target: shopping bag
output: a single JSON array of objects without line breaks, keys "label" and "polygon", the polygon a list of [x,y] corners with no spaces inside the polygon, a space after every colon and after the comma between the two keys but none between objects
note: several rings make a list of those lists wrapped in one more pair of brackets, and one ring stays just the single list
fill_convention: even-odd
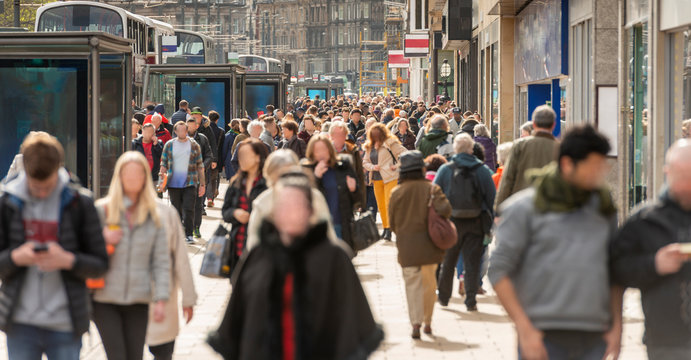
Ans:
[{"label": "shopping bag", "polygon": [[231,245],[231,240],[228,232],[223,225],[219,225],[216,231],[207,244],[206,251],[200,269],[200,275],[211,278],[229,278],[232,271],[230,257],[231,253],[230,249]]},{"label": "shopping bag", "polygon": [[377,242],[380,238],[374,217],[370,211],[359,213],[355,212],[353,223],[353,242],[355,251],[360,251],[365,249]]}]

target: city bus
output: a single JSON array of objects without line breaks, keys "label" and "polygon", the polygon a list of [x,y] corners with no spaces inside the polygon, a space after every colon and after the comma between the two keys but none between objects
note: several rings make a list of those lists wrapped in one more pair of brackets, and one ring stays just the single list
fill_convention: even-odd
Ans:
[{"label": "city bus", "polygon": [[283,73],[283,67],[280,61],[277,59],[259,56],[257,55],[239,55],[238,60],[239,64],[244,66],[247,68],[247,72],[253,72],[276,73]]},{"label": "city bus", "polygon": [[36,32],[102,32],[132,40],[133,77],[134,89],[133,94],[138,100],[141,95],[141,88],[143,84],[143,69],[146,64],[159,64],[161,60],[160,51],[160,37],[166,35],[174,35],[174,30],[172,26],[166,23],[131,13],[121,8],[107,4],[89,1],[66,1],[46,4],[38,8],[36,15]]},{"label": "city bus", "polygon": [[177,47],[175,52],[164,52],[162,64],[214,64],[218,63],[216,56],[216,47],[215,42],[212,37],[196,32],[187,30],[175,29],[175,35],[177,38]]}]

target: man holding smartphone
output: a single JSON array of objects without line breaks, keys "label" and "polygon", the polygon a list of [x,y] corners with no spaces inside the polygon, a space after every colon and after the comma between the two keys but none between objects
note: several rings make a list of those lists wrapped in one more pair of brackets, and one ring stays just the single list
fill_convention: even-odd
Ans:
[{"label": "man holding smartphone", "polygon": [[57,139],[45,132],[31,132],[20,147],[24,162],[24,171],[6,185],[4,194],[0,196],[0,290],[0,329],[6,333],[9,359],[40,359],[43,353],[50,359],[78,359],[81,346],[81,335],[89,329],[89,298],[84,279],[98,277],[107,272],[108,260],[100,224],[91,198],[79,185],[71,182],[69,173],[62,167],[64,151]]},{"label": "man holding smartphone", "polygon": [[665,168],[667,179],[667,187],[657,200],[645,206],[629,218],[620,231],[611,248],[613,279],[622,285],[640,289],[642,305],[645,317],[645,342],[650,360],[667,359],[691,359],[691,264],[689,260],[691,253],[687,247],[691,244],[691,141],[686,138],[675,143],[667,153]]}]

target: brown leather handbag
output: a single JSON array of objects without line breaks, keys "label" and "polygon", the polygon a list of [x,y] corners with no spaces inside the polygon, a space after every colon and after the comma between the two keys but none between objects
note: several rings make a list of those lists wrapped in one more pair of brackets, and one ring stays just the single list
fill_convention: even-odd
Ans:
[{"label": "brown leather handbag", "polygon": [[457,231],[453,222],[439,215],[434,208],[433,201],[434,203],[434,191],[436,185],[432,184],[430,188],[430,199],[428,203],[428,233],[433,243],[439,248],[443,250],[451,249],[457,242]]}]

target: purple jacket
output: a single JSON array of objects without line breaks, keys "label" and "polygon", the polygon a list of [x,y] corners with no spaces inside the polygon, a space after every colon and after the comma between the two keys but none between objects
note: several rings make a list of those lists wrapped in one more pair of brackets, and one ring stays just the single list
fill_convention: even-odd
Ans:
[{"label": "purple jacket", "polygon": [[494,172],[496,172],[497,165],[496,162],[496,146],[490,138],[486,137],[475,137],[474,141],[482,145],[485,151],[485,159],[484,164],[490,168]]}]

